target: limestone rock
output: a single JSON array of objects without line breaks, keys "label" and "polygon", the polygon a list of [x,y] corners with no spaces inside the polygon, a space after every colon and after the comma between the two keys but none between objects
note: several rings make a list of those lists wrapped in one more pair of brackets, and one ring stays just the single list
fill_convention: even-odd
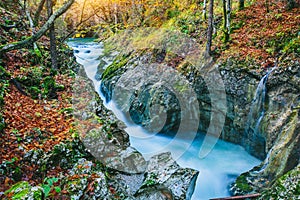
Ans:
[{"label": "limestone rock", "polygon": [[[162,153],[154,156],[149,160],[149,164],[147,168],[145,179],[141,188],[138,192],[138,194],[145,193],[149,193],[146,191],[150,191],[148,196],[157,195],[163,199],[172,199],[172,197],[175,199],[190,199],[193,192],[196,180],[199,172],[195,170],[187,168],[181,168],[172,158],[170,152],[166,153]],[[158,190],[158,194],[154,194],[150,188],[153,188],[153,186],[157,186],[160,188],[166,188],[171,191],[171,196],[165,189]]]}]

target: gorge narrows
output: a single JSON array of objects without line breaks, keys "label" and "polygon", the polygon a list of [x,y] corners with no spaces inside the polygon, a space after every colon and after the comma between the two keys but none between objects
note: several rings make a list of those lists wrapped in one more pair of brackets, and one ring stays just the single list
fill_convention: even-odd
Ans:
[{"label": "gorge narrows", "polygon": [[[129,134],[131,146],[137,149],[147,160],[152,156],[161,152],[171,152],[173,156],[178,152],[182,152],[182,155],[176,160],[180,166],[191,168],[198,170],[200,173],[197,179],[194,193],[191,199],[198,200],[206,200],[212,198],[230,196],[228,189],[228,185],[232,183],[238,175],[246,171],[247,171],[261,163],[261,161],[247,153],[243,147],[220,140],[216,144],[211,152],[205,157],[201,159],[198,156],[200,148],[203,142],[204,136],[199,134],[192,141],[188,140],[155,134],[150,134],[141,127],[131,123],[129,121],[118,107],[113,101],[110,101],[105,104],[119,119],[125,123],[127,127],[125,130]],[[104,97],[100,90],[101,79],[99,73],[103,72],[112,62],[112,58],[103,57],[103,45],[101,44],[85,40],[75,40],[77,39],[68,41],[68,45],[73,49],[76,60],[79,64],[83,65],[87,75],[93,82],[96,90],[104,100]],[[104,62],[101,69],[98,68],[100,62]],[[255,122],[259,121],[261,114]],[[271,73],[271,70],[265,78]],[[265,79],[262,84],[265,84]]]}]

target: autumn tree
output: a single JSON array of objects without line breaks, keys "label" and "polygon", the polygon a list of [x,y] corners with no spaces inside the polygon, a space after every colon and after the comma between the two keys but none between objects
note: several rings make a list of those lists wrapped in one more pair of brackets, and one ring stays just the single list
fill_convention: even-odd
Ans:
[{"label": "autumn tree", "polygon": [[6,52],[13,50],[24,48],[26,47],[27,48],[29,47],[43,36],[51,27],[54,24],[55,20],[68,10],[75,0],[69,0],[63,4],[57,11],[52,14],[49,18],[42,26],[38,31],[31,36],[26,38],[26,39],[20,41],[14,42],[1,46],[0,47],[0,56]]}]

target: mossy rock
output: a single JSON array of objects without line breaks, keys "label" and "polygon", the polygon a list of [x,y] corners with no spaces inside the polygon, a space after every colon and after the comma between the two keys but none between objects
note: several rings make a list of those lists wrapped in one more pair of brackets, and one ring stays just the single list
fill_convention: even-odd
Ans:
[{"label": "mossy rock", "polygon": [[20,181],[22,182],[19,182],[14,185],[4,193],[8,198],[14,200],[25,199],[29,199],[38,200],[43,199],[43,189],[39,187],[32,187],[29,183],[25,181]]},{"label": "mossy rock", "polygon": [[[3,107],[5,102],[3,96],[0,95],[0,108],[2,108]],[[0,119],[1,119],[1,118],[0,117]]]},{"label": "mossy rock", "polygon": [[247,180],[247,175],[245,174],[243,174],[239,176],[236,180],[236,184],[238,188],[246,194],[253,191],[253,189],[249,184]]},{"label": "mossy rock", "polygon": [[65,88],[65,86],[61,84],[56,84],[55,87],[56,90],[59,91],[63,91]]},{"label": "mossy rock", "polygon": [[53,99],[57,97],[57,91],[62,91],[66,88],[65,87],[64,85],[56,84],[53,75],[47,75],[46,77],[45,70],[43,67],[32,67],[30,68],[22,68],[24,75],[19,77],[16,77],[17,84],[19,84],[22,90],[26,91],[26,93],[31,95],[30,96],[34,99],[36,99],[40,97],[51,99]]},{"label": "mossy rock", "polygon": [[0,132],[2,132],[5,127],[5,124],[4,119],[2,113],[3,107],[5,103],[4,97],[8,86],[9,86],[9,80],[11,76],[5,69],[5,68],[0,65],[0,111]]},{"label": "mossy rock", "polygon": [[231,194],[232,195],[234,196],[239,195],[243,195],[251,193],[253,193],[255,190],[251,184],[248,180],[249,175],[250,176],[249,172],[246,172],[237,177],[236,181],[230,185],[230,189],[229,190]]},{"label": "mossy rock", "polygon": [[278,179],[276,181],[271,188],[266,189],[262,194],[260,198],[261,200],[266,199],[299,199],[300,195],[300,166],[299,164],[296,168],[288,172],[284,175]]},{"label": "mossy rock", "polygon": [[112,77],[117,76],[115,75],[119,74],[119,69],[120,69],[126,65],[130,58],[130,54],[125,54],[127,55],[122,55],[117,57],[111,65],[107,67],[105,71],[104,71],[102,75],[102,79],[110,79]]}]

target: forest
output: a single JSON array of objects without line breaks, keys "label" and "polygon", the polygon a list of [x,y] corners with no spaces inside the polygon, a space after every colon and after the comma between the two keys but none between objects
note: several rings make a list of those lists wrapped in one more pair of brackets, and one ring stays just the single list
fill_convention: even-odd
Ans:
[{"label": "forest", "polygon": [[[164,164],[158,162],[158,172],[151,168],[152,160],[148,161],[138,152],[131,150],[128,134],[124,130],[124,126],[111,110],[105,107],[105,100],[99,95],[85,91],[77,98],[89,105],[98,105],[95,112],[88,111],[92,106],[85,108],[74,100],[75,87],[82,89],[84,84],[77,80],[80,75],[85,74],[81,80],[90,83],[88,72],[83,73],[83,68],[76,55],[76,47],[71,47],[68,42],[91,40],[95,43],[104,45],[103,55],[99,56],[96,76],[100,77],[103,96],[108,100],[117,80],[129,70],[144,62],[158,63],[176,70],[195,87],[196,98],[199,102],[200,122],[197,126],[198,132],[208,132],[209,120],[213,114],[211,100],[215,97],[206,94],[207,86],[202,86],[200,76],[213,68],[219,70],[224,83],[227,109],[222,122],[222,132],[218,136],[223,140],[240,145],[250,154],[260,160],[260,164],[234,175],[234,179],[228,187],[228,195],[233,196],[250,195],[250,199],[299,199],[300,195],[300,55],[300,0],[102,0],[1,0],[0,5],[0,169],[0,199],[193,199],[191,189],[198,174],[194,169],[182,168],[175,164],[164,170],[160,167],[167,166],[170,158],[164,155]],[[159,30],[170,31],[188,38],[200,47],[201,57],[208,65],[198,69],[184,62],[184,53],[188,54],[188,47],[177,45],[184,49],[182,56],[167,49],[157,50],[157,44],[163,46]],[[132,100],[130,110],[134,122],[142,126],[148,123],[147,106],[145,102],[149,95],[159,95],[149,105],[157,98],[165,98],[163,105],[170,118],[163,130],[171,131],[178,129],[172,112],[177,112],[176,106],[172,107],[173,100],[164,96],[167,92],[156,93],[144,86],[146,91],[136,91],[136,99]],[[118,155],[111,158],[110,162],[117,162],[115,158],[124,156],[123,150],[137,159],[132,162],[139,166],[134,172],[122,172],[96,156],[87,143],[94,143],[87,131],[93,131],[100,135],[105,135],[102,151],[118,142],[117,150],[107,153]],[[256,111],[250,104],[258,92],[259,82],[265,80],[266,96],[263,100],[263,111]],[[116,51],[117,46],[127,47],[128,41],[137,44],[143,43],[147,47],[115,56],[108,51]],[[162,173],[169,173],[177,181],[180,192],[172,187],[171,179],[162,178]],[[247,123],[255,127],[253,133],[245,133]],[[258,118],[254,123],[249,118],[249,113]],[[175,85],[181,91],[185,91],[185,86]],[[102,60],[108,65],[100,70]],[[106,55],[112,62],[103,59]],[[175,167],[178,173],[170,172]],[[126,183],[137,179],[137,183]],[[214,198],[223,197],[215,194]]]}]

